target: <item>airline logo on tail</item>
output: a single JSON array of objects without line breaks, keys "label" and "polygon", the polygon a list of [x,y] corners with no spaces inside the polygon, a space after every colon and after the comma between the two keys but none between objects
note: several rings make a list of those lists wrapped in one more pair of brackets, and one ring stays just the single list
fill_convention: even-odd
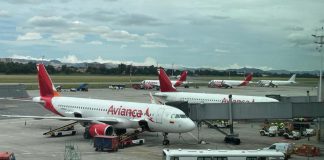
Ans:
[{"label": "airline logo on tail", "polygon": [[159,68],[158,70],[160,85],[160,91],[163,92],[176,92],[176,88],[173,86],[169,78],[165,72],[163,68]]}]

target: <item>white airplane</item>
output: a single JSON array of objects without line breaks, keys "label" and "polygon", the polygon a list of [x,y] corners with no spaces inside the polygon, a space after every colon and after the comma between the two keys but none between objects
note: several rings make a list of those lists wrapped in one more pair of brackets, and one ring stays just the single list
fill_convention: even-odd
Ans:
[{"label": "white airplane", "polygon": [[[190,103],[227,103],[229,102],[228,95],[224,94],[215,94],[199,93],[177,92],[175,87],[171,85],[171,83],[169,79],[163,69],[159,68],[161,69],[158,69],[159,74],[159,78],[161,86],[160,88],[161,92],[155,93],[154,96],[158,99],[160,103],[171,102],[177,101],[180,102],[182,101]],[[278,102],[278,100],[272,98],[257,96],[234,95],[232,95],[232,96],[232,102],[235,103],[243,103],[264,102]]]},{"label": "white airplane", "polygon": [[248,74],[248,76],[243,80],[212,80],[208,83],[208,87],[214,88],[212,87],[217,87],[222,88],[220,87],[228,88],[232,88],[234,86],[247,86],[251,80],[252,80],[253,76],[252,74]]},{"label": "white airplane", "polygon": [[[171,82],[173,86],[177,87],[182,85],[185,86],[186,86],[190,83],[187,81],[186,80],[188,72],[189,71],[183,71],[181,74],[179,79],[177,80],[172,80]],[[160,87],[160,83],[159,80],[144,80],[140,83],[143,85],[147,87],[148,88],[153,88],[153,86],[158,87]]]},{"label": "white airplane", "polygon": [[3,115],[1,116],[20,118],[49,119],[66,120],[78,121],[82,126],[86,127],[84,135],[86,137],[92,137],[96,135],[111,135],[115,131],[116,134],[122,134],[126,133],[126,128],[141,128],[146,131],[157,132],[163,132],[164,139],[162,144],[166,145],[170,143],[167,137],[167,133],[183,133],[191,131],[195,128],[194,122],[185,115],[185,113],[178,109],[170,106],[157,104],[142,103],[119,101],[104,100],[83,98],[66,97],[62,97],[57,93],[47,72],[43,64],[37,64],[40,95],[40,97],[34,97],[32,102],[37,102],[43,105],[45,108],[59,116],[33,116],[11,115]]},{"label": "white airplane", "polygon": [[290,79],[286,81],[280,80],[261,80],[257,82],[259,86],[264,87],[278,87],[280,85],[289,85],[296,84],[295,80],[296,78],[296,74],[293,74]]}]

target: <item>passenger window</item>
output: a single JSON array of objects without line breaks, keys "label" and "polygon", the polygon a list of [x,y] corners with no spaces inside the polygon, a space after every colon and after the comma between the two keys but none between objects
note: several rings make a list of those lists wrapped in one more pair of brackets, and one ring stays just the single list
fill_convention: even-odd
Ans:
[{"label": "passenger window", "polygon": [[246,160],[257,160],[257,157],[246,157]]}]

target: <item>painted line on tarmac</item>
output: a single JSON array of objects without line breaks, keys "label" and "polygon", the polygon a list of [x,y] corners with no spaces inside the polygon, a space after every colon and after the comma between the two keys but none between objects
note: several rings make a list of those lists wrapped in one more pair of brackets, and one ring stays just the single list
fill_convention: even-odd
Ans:
[{"label": "painted line on tarmac", "polygon": [[192,136],[194,139],[198,141],[198,138],[195,136],[190,132],[187,133]]}]

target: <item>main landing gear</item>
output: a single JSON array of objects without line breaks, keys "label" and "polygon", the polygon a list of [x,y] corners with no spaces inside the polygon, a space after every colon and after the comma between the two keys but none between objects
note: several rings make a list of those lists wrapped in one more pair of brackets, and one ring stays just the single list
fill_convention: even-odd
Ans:
[{"label": "main landing gear", "polygon": [[164,140],[163,141],[163,145],[169,145],[170,142],[167,137],[168,133],[164,132],[163,135]]}]

